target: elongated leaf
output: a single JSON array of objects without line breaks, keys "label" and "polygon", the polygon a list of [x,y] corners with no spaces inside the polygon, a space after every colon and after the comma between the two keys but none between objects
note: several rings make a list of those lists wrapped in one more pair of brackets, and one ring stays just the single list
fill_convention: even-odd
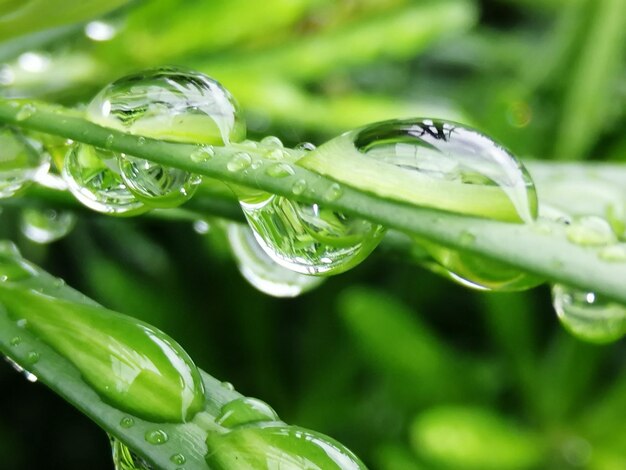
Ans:
[{"label": "elongated leaf", "polygon": [[[327,207],[353,214],[397,230],[416,235],[456,249],[463,250],[511,265],[550,280],[590,290],[622,302],[626,303],[626,262],[606,262],[600,257],[598,248],[578,245],[568,240],[563,226],[537,227],[533,224],[515,224],[464,216],[411,205],[386,199],[363,190],[341,186],[341,197],[324,203]],[[39,131],[58,135],[78,141],[144,158],[162,164],[183,169],[227,182],[234,183],[309,202],[318,202],[337,185],[333,180],[296,166],[292,175],[277,179],[267,173],[267,165],[274,163],[257,155],[260,163],[243,172],[228,171],[228,161],[239,150],[235,147],[217,147],[215,157],[205,162],[194,161],[191,157],[199,147],[193,145],[169,143],[130,135],[96,125],[78,116],[76,112],[49,105],[26,103],[10,100],[0,100],[0,121]],[[305,194],[294,196],[292,190],[293,184],[302,182],[309,188]],[[22,111],[27,106],[27,115]]]}]

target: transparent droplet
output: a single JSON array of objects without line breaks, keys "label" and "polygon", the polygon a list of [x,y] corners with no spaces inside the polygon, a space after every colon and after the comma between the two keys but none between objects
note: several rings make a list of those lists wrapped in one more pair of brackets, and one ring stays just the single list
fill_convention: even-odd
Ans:
[{"label": "transparent droplet", "polygon": [[177,465],[181,465],[185,464],[187,460],[185,456],[182,454],[178,453],[171,456],[170,459],[171,462]]},{"label": "transparent droplet", "polygon": [[243,152],[238,152],[231,157],[227,163],[227,170],[234,173],[242,171],[250,167],[252,160],[251,156],[247,153]]},{"label": "transparent droplet", "polygon": [[295,147],[296,150],[307,151],[312,151],[316,149],[316,146],[313,144],[309,142],[302,142]]},{"label": "transparent droplet", "polygon": [[324,278],[299,273],[281,266],[271,259],[259,245],[252,232],[248,226],[237,224],[231,224],[228,229],[228,239],[242,276],[254,287],[264,293],[276,297],[295,297],[320,285]]},{"label": "transparent droplet", "polygon": [[202,180],[200,176],[176,168],[168,167],[135,157],[120,155],[118,161],[122,178],[130,192],[147,205],[154,207],[163,208],[175,207],[183,203],[192,197]]},{"label": "transparent droplet", "polygon": [[38,362],[40,358],[40,354],[38,352],[32,351],[27,354],[27,360],[30,364],[34,364]]},{"label": "transparent droplet", "polygon": [[260,142],[263,146],[279,148],[282,148],[283,146],[281,139],[275,136],[267,136],[263,138]]},{"label": "transparent droplet", "polygon": [[111,441],[112,455],[115,467],[115,470],[153,470],[155,469],[129,449],[129,448],[116,438],[109,436]]},{"label": "transparent droplet", "polygon": [[210,223],[205,220],[198,220],[193,223],[193,228],[195,232],[202,235],[205,234],[209,233],[209,232],[211,228]]},{"label": "transparent droplet", "polygon": [[125,216],[138,215],[148,210],[144,203],[138,200],[128,189],[122,180],[119,171],[116,154],[106,150],[82,144],[74,144],[66,156],[62,174],[72,194],[83,204],[93,210],[107,214]]},{"label": "transparent droplet", "polygon": [[331,438],[318,433],[294,426],[277,425],[264,427],[260,426],[239,427],[225,434],[209,433],[206,441],[208,449],[206,460],[210,468],[223,469],[234,469],[243,468],[241,463],[245,461],[245,468],[256,469],[306,469],[365,470],[365,465],[347,448]]},{"label": "transparent droplet", "polygon": [[497,143],[473,129],[451,122],[422,119],[411,119],[376,123],[344,134],[307,153],[298,161],[299,165],[330,177],[342,183],[397,200],[422,206],[499,220],[532,222],[537,216],[537,198],[534,185],[528,173],[519,160]]},{"label": "transparent droplet", "polygon": [[282,163],[277,163],[269,166],[266,171],[266,174],[271,177],[278,178],[282,178],[294,175],[295,171],[293,167],[289,164],[285,162],[280,162]]},{"label": "transparent droplet", "polygon": [[21,190],[25,188],[40,175],[46,173],[50,166],[50,161],[49,156],[34,146],[34,142],[25,137],[17,131],[5,126],[0,126],[0,199],[11,197]]},{"label": "transparent droplet", "polygon": [[131,417],[125,417],[120,420],[120,426],[127,429],[133,427],[135,423],[134,419]]},{"label": "transparent droplet", "polygon": [[233,428],[245,424],[260,422],[275,422],[280,420],[275,411],[266,403],[255,398],[246,397],[242,397],[229,402],[222,407],[219,414],[216,419],[216,423],[227,428]]},{"label": "transparent droplet", "polygon": [[[218,82],[200,73],[173,68],[158,68],[124,77],[107,86],[92,100],[87,110],[89,119],[103,126],[120,130],[140,136],[169,141],[201,144],[222,145],[240,141],[245,137],[245,124],[235,100]],[[140,198],[153,206],[168,207],[181,204],[190,198],[200,179],[197,175],[171,168],[130,156],[121,156],[120,171],[130,190]]]},{"label": "transparent droplet", "polygon": [[22,339],[20,336],[16,336],[11,339],[10,344],[12,346],[16,346],[22,343]]},{"label": "transparent droplet", "polygon": [[145,436],[145,440],[149,443],[155,445],[161,445],[167,442],[169,438],[168,434],[164,431],[159,429],[160,430],[151,430],[146,432]]},{"label": "transparent droplet", "polygon": [[235,389],[233,384],[229,382],[222,382],[221,385],[224,389],[231,391],[232,391]]},{"label": "transparent droplet", "polygon": [[194,150],[191,155],[191,160],[197,163],[203,163],[208,161],[212,159],[215,155],[215,151],[213,147],[208,145],[204,145],[206,146],[201,146]]},{"label": "transparent droplet", "polygon": [[379,243],[384,233],[382,226],[338,212],[319,204],[308,204],[290,200],[284,197],[262,193],[252,193],[243,195],[239,190],[240,204],[259,245],[271,259],[282,266],[301,274],[318,275],[338,274],[352,268],[366,258]]},{"label": "transparent droplet", "polygon": [[305,180],[301,179],[295,182],[292,186],[292,193],[297,196],[298,195],[303,195],[307,188],[307,184]]},{"label": "transparent droplet", "polygon": [[553,305],[560,321],[567,330],[581,340],[596,343],[607,343],[615,341],[626,335],[626,307],[610,301],[595,293],[565,286],[560,284],[555,284],[552,289]]},{"label": "transparent droplet", "polygon": [[43,210],[31,208],[22,210],[20,227],[23,234],[32,241],[42,244],[50,243],[64,237],[71,231],[75,224],[76,220],[74,213],[66,211],[60,211],[49,209]]},{"label": "transparent droplet", "polygon": [[324,200],[330,202],[335,201],[339,199],[343,193],[341,186],[336,183],[333,183],[326,191],[323,196]]},{"label": "transparent droplet", "polygon": [[566,227],[566,234],[568,239],[573,243],[584,246],[600,246],[612,244],[616,242],[617,238],[610,225],[605,219],[597,216],[583,216],[581,217],[576,217],[570,225]]}]

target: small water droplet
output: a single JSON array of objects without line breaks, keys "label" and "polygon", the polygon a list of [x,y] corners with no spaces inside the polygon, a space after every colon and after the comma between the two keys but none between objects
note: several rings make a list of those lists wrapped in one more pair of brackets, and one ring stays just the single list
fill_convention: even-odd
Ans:
[{"label": "small water droplet", "polygon": [[120,426],[127,429],[133,427],[135,423],[134,419],[131,417],[125,417],[120,420]]},{"label": "small water droplet", "polygon": [[196,233],[201,234],[208,234],[211,228],[210,223],[205,220],[198,220],[193,223],[193,228]]},{"label": "small water droplet", "polygon": [[262,145],[270,147],[282,148],[283,147],[283,143],[282,142],[278,137],[274,136],[265,136],[260,142]]},{"label": "small water droplet", "polygon": [[27,354],[27,361],[32,364],[34,364],[38,362],[40,358],[40,354],[38,352],[32,351]]},{"label": "small water droplet", "polygon": [[36,108],[34,105],[30,104],[27,103],[22,106],[21,107],[16,115],[16,119],[19,121],[23,121],[31,117],[36,112]]},{"label": "small water droplet", "polygon": [[295,171],[293,167],[287,163],[283,162],[277,163],[272,165],[267,168],[266,173],[269,176],[276,178],[282,178],[294,175]]},{"label": "small water droplet", "polygon": [[309,142],[302,142],[295,147],[296,150],[308,151],[312,151],[316,149],[316,146],[313,144]]},{"label": "small water droplet", "polygon": [[175,454],[170,457],[170,461],[177,465],[181,465],[185,464],[187,459],[186,458],[183,454],[177,453],[179,454]]},{"label": "small water droplet", "polygon": [[569,241],[582,246],[600,246],[607,245],[617,242],[616,237],[609,223],[603,218],[595,216],[583,216],[574,219],[572,224],[566,227],[566,234]]},{"label": "small water droplet", "polygon": [[206,162],[210,160],[215,156],[215,149],[211,146],[201,146],[196,149],[192,152],[190,156],[191,160],[197,163],[202,163]]},{"label": "small water droplet", "polygon": [[598,253],[598,257],[603,260],[609,262],[626,262],[626,244],[622,244],[618,244],[607,246],[601,249]]},{"label": "small water droplet", "polygon": [[144,145],[146,141],[146,138],[142,136],[139,136],[138,141],[137,140],[138,145]]},{"label": "small water droplet", "polygon": [[234,391],[235,388],[234,387],[232,383],[228,382],[224,381],[226,382],[222,382],[221,385],[223,388],[229,391]]},{"label": "small water droplet", "polygon": [[16,336],[11,339],[10,344],[12,346],[16,346],[22,343],[22,339],[20,336]]},{"label": "small water droplet", "polygon": [[75,224],[76,219],[73,213],[66,211],[58,211],[50,209],[44,210],[31,208],[27,208],[22,211],[20,222],[20,227],[22,232],[27,238],[36,243],[43,244],[51,243],[64,237],[71,231]]},{"label": "small water droplet", "polygon": [[284,158],[284,154],[283,150],[276,148],[274,148],[265,154],[265,158],[272,160],[281,160]]},{"label": "small water droplet", "polygon": [[300,179],[296,181],[295,181],[293,185],[292,186],[292,193],[297,196],[297,195],[301,195],[305,192],[307,188],[307,184],[305,180],[304,179]]},{"label": "small water droplet", "polygon": [[233,172],[239,172],[244,170],[248,168],[251,164],[252,160],[249,154],[244,152],[238,152],[231,157],[227,164],[228,171]]},{"label": "small water droplet", "polygon": [[459,237],[459,241],[462,246],[467,247],[473,245],[476,240],[476,236],[472,233],[468,231],[463,231]]},{"label": "small water droplet", "polygon": [[155,430],[147,431],[145,435],[145,440],[149,443],[155,445],[161,445],[167,442],[169,438],[168,434],[164,431],[159,429],[160,430]]},{"label": "small water droplet", "polygon": [[114,135],[112,134],[110,134],[106,137],[105,142],[105,148],[108,149],[113,145],[114,141]]},{"label": "small water droplet", "polygon": [[338,200],[342,195],[343,191],[340,185],[336,183],[334,183],[324,192],[323,199],[326,201],[330,202]]},{"label": "small water droplet", "polygon": [[25,319],[20,319],[16,321],[16,326],[20,328],[26,328],[28,325],[28,321]]}]

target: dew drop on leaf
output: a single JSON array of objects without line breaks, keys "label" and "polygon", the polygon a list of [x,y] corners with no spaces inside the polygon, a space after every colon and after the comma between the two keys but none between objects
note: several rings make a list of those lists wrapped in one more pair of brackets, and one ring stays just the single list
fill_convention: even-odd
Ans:
[{"label": "dew drop on leaf", "polygon": [[43,244],[51,243],[64,237],[71,231],[75,224],[76,219],[73,213],[66,211],[48,209],[44,210],[32,208],[27,208],[22,211],[21,216],[20,227],[22,232],[27,238],[36,243]]},{"label": "dew drop on leaf", "polygon": [[146,432],[145,436],[145,440],[149,443],[155,445],[161,445],[166,443],[169,439],[168,435],[165,431],[158,429],[160,430],[151,430]]}]

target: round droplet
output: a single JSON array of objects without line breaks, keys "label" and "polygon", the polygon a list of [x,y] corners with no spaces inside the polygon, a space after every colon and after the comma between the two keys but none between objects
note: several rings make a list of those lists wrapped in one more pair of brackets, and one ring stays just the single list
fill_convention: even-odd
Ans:
[{"label": "round droplet", "polygon": [[17,131],[5,126],[0,126],[0,199],[11,197],[26,187],[37,178],[48,171],[50,164],[49,156],[39,149],[35,148],[34,142],[29,140]]},{"label": "round droplet", "polygon": [[419,119],[376,123],[344,134],[307,153],[298,161],[298,165],[332,178],[349,186],[356,187],[389,198],[421,206],[505,221],[533,221],[537,214],[537,197],[533,182],[521,162],[500,145],[473,129],[451,122]]},{"label": "round droplet", "polygon": [[626,335],[626,307],[612,302],[595,293],[568,287],[557,283],[552,290],[554,308],[560,321],[568,331],[581,340],[596,343],[607,343],[615,341]]},{"label": "round droplet", "polygon": [[365,470],[365,466],[353,453],[340,443],[324,435],[294,426],[278,426],[265,427],[255,426],[237,428],[225,434],[209,433],[206,441],[208,449],[206,460],[210,468],[221,469],[236,469],[240,468],[261,469],[306,469]]},{"label": "round droplet", "polygon": [[290,200],[281,196],[262,194],[242,197],[240,192],[240,204],[259,245],[273,261],[286,268],[302,274],[315,275],[327,275],[341,273],[353,267],[365,259],[378,244],[384,233],[384,228],[365,220],[349,216],[318,204],[308,204]]},{"label": "round droplet", "polygon": [[265,136],[260,142],[262,145],[268,147],[283,148],[283,144],[281,140],[278,137],[274,136]]},{"label": "round droplet", "polygon": [[292,193],[297,196],[300,195],[304,194],[307,188],[307,184],[305,180],[301,179],[295,182],[292,186]]},{"label": "round droplet", "polygon": [[16,336],[11,339],[10,344],[12,346],[16,346],[22,343],[22,339],[20,336]]},{"label": "round droplet", "polygon": [[25,322],[25,327],[32,333],[63,356],[77,368],[83,379],[104,401],[125,413],[155,422],[184,422],[191,418],[204,407],[204,389],[200,373],[185,351],[174,341],[161,331],[136,319],[107,310],[100,306],[62,299],[9,284],[0,289],[0,301],[10,318]]},{"label": "round droplet", "polygon": [[601,249],[598,253],[598,257],[603,260],[609,262],[626,262],[626,243],[617,244],[608,246]]},{"label": "round droplet", "polygon": [[171,456],[170,459],[171,462],[177,465],[181,465],[185,464],[187,459],[186,458],[183,454],[178,453]]},{"label": "round droplet", "polygon": [[149,443],[155,445],[160,445],[164,444],[168,441],[169,437],[165,431],[161,430],[151,430],[146,432],[145,436],[145,440]]},{"label": "round droplet", "polygon": [[200,146],[192,152],[190,156],[192,161],[199,163],[203,163],[208,161],[212,159],[215,154],[215,149],[211,146]]},{"label": "round droplet", "polygon": [[231,157],[227,163],[227,167],[228,171],[233,172],[239,172],[244,170],[250,167],[252,160],[251,156],[247,153],[243,152],[238,152]]},{"label": "round droplet", "polygon": [[176,168],[168,167],[139,158],[119,154],[118,163],[123,181],[130,192],[147,205],[158,208],[169,208],[178,206],[192,197],[202,180],[200,176]]},{"label": "round droplet", "polygon": [[229,382],[222,382],[221,385],[224,389],[231,391],[235,391],[233,390],[235,389],[233,384]]},{"label": "round droplet", "polygon": [[17,114],[16,115],[16,119],[19,121],[23,121],[33,116],[33,115],[36,111],[36,107],[33,105],[28,103],[21,106]]},{"label": "round droplet", "polygon": [[204,220],[198,220],[193,223],[193,228],[196,233],[201,234],[208,234],[211,228],[210,223]]},{"label": "round droplet", "polygon": [[133,427],[135,423],[133,418],[131,417],[125,417],[120,420],[120,426],[127,429]]},{"label": "round droplet", "polygon": [[227,428],[233,428],[245,424],[261,422],[275,422],[280,420],[275,411],[266,403],[258,399],[247,397],[243,397],[227,403],[221,408],[220,413],[216,419],[216,423]]},{"label": "round droplet", "polygon": [[343,191],[340,185],[336,183],[333,183],[325,192],[323,197],[325,201],[331,202],[339,199],[343,193]]},{"label": "round droplet", "polygon": [[568,239],[573,243],[583,246],[601,246],[613,244],[618,240],[610,225],[605,219],[595,216],[583,216],[575,218],[571,224],[566,227],[566,234]]},{"label": "round droplet", "polygon": [[266,174],[271,177],[278,178],[282,178],[294,175],[295,171],[293,167],[289,164],[284,162],[280,162],[282,163],[277,163],[269,166],[266,171]]},{"label": "round droplet", "polygon": [[40,354],[38,352],[32,351],[27,354],[27,361],[32,364],[34,364],[38,362],[40,358]]},{"label": "round droplet", "polygon": [[[159,68],[121,78],[106,87],[90,103],[87,112],[89,118],[100,125],[128,132],[142,137],[145,143],[145,137],[176,142],[222,145],[240,141],[245,137],[245,125],[235,100],[218,82],[200,73],[172,68]],[[156,207],[170,207],[181,204],[191,197],[200,179],[198,176],[129,156],[121,156],[120,171],[130,190],[141,199]]]},{"label": "round droplet", "polygon": [[58,240],[64,237],[71,231],[75,224],[76,219],[73,213],[65,211],[59,211],[50,209],[44,210],[28,208],[22,211],[21,218],[21,230],[24,235],[31,240],[37,243],[44,244]]},{"label": "round droplet", "polygon": [[74,144],[66,156],[62,174],[72,194],[84,205],[95,211],[111,215],[130,216],[144,213],[148,208],[130,192],[122,180],[115,154],[106,150],[82,144]]},{"label": "round droplet", "polygon": [[312,151],[316,149],[316,146],[313,144],[309,142],[302,142],[295,147],[296,150],[307,151]]}]

